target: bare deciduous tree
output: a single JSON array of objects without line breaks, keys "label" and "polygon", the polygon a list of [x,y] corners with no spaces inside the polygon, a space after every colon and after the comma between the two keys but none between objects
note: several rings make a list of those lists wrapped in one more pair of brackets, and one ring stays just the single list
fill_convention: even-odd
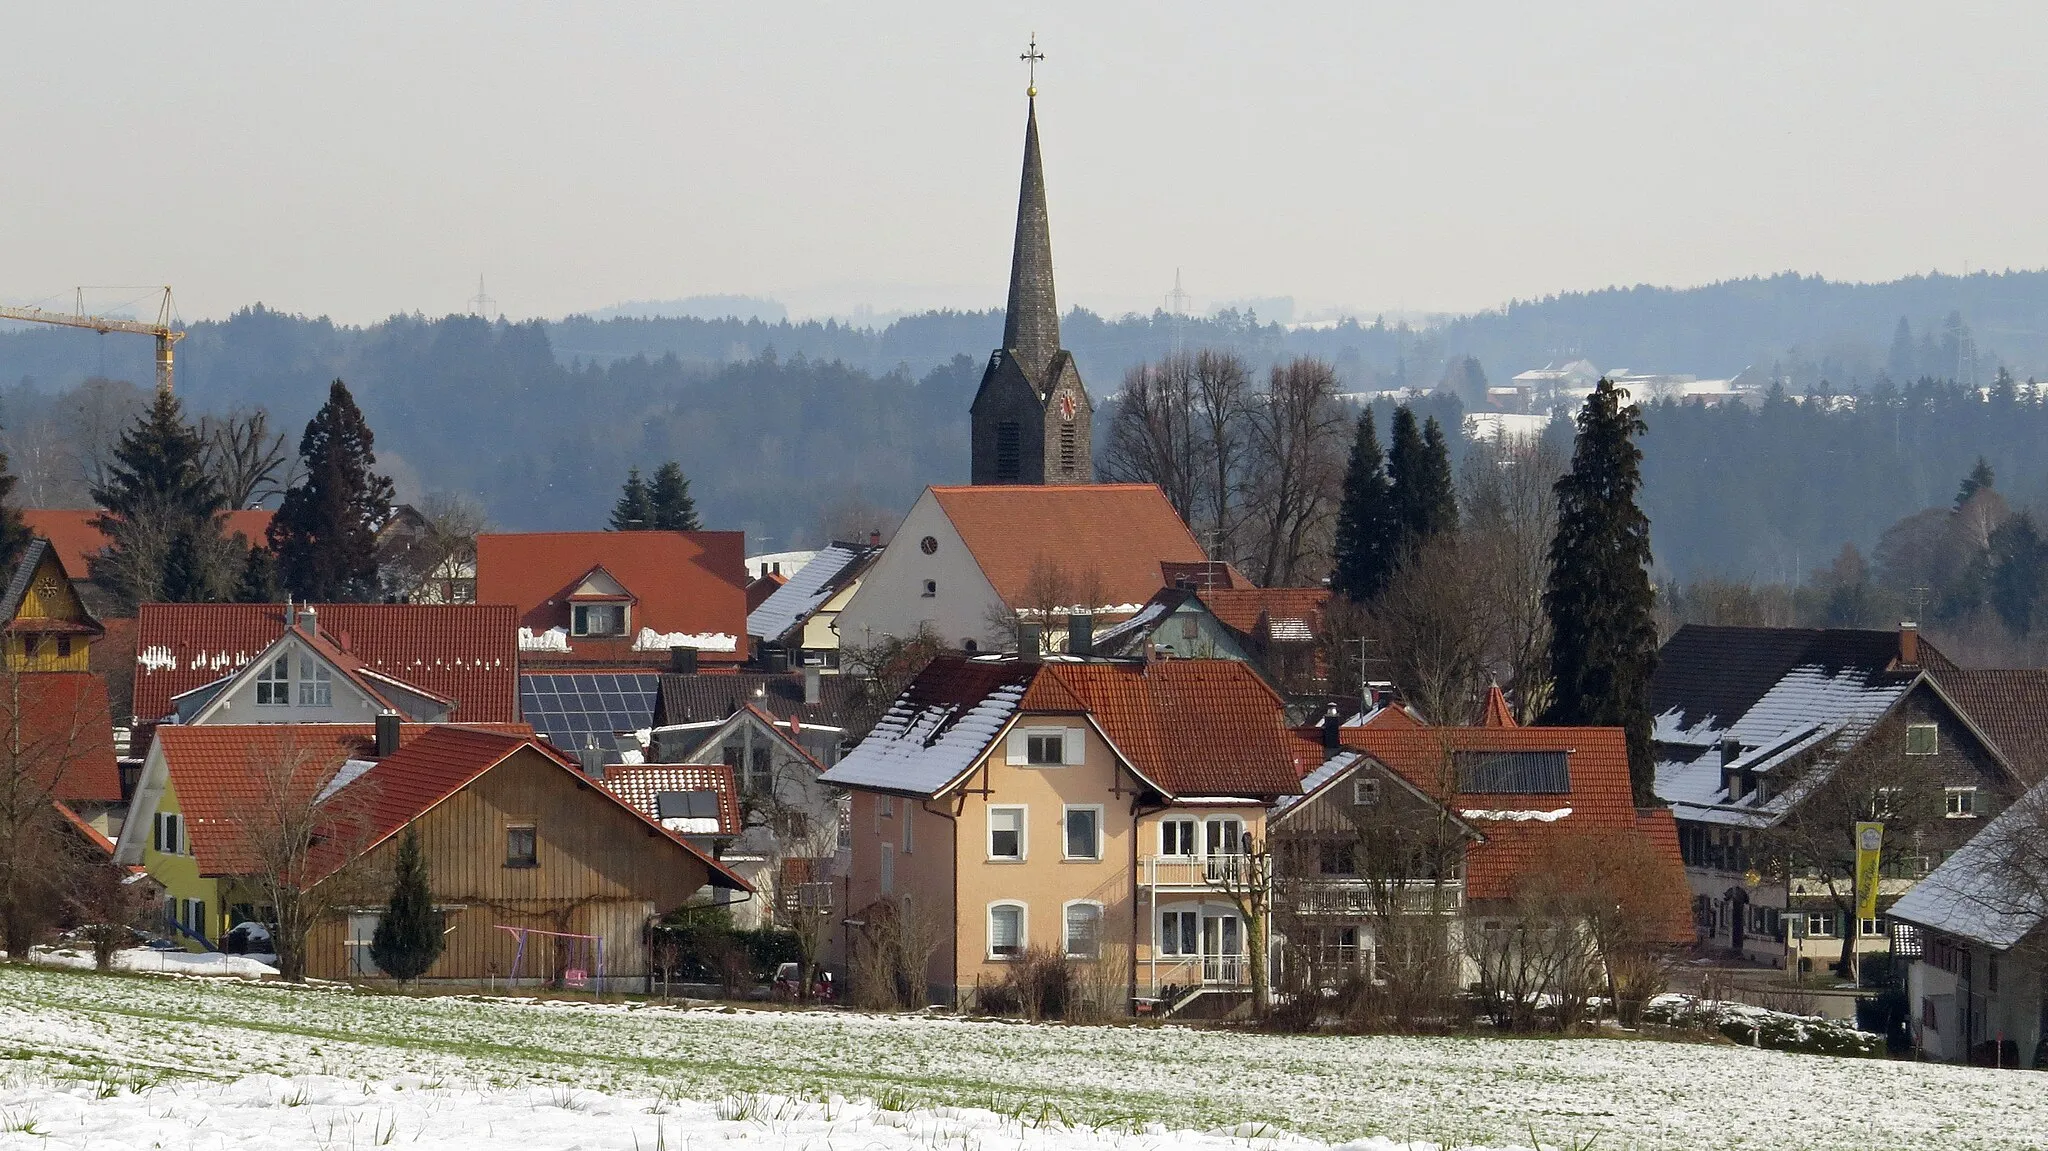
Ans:
[{"label": "bare deciduous tree", "polygon": [[414,510],[418,522],[389,530],[380,549],[378,565],[387,593],[408,602],[436,603],[459,602],[463,593],[457,586],[458,580],[473,579],[477,536],[488,529],[485,509],[472,498],[456,493],[439,492],[428,495]]},{"label": "bare deciduous tree", "polygon": [[1342,482],[1349,425],[1336,398],[1336,376],[1328,364],[1303,356],[1271,370],[1267,392],[1250,405],[1247,467],[1249,550],[1261,586],[1292,586],[1319,579],[1327,572],[1336,505]]},{"label": "bare deciduous tree", "polygon": [[81,475],[89,489],[105,488],[110,478],[108,468],[114,459],[113,452],[124,430],[132,426],[149,403],[150,394],[129,381],[93,377],[87,379],[65,396],[60,406],[58,420],[74,452]]},{"label": "bare deciduous tree", "polygon": [[286,434],[270,430],[267,410],[258,407],[200,419],[199,433],[206,446],[201,465],[214,480],[230,510],[258,507],[267,499],[280,497],[296,478],[297,457],[286,450]]},{"label": "bare deciduous tree", "polygon": [[1184,522],[1195,523],[1197,488],[1209,462],[1200,450],[1194,358],[1184,354],[1170,355],[1156,364],[1139,364],[1127,370],[1108,434],[1103,461],[1104,479],[1114,482],[1152,483],[1158,485]]},{"label": "bare deciduous tree", "polygon": [[1385,656],[1384,666],[1403,697],[1433,723],[1448,725],[1466,724],[1476,715],[1489,681],[1485,657],[1497,631],[1497,604],[1488,597],[1462,537],[1446,533],[1421,545],[1399,568],[1382,593],[1364,612],[1363,632]]},{"label": "bare deciduous tree", "polygon": [[1484,659],[1511,700],[1519,722],[1533,723],[1550,703],[1548,657],[1550,628],[1542,597],[1549,570],[1548,548],[1556,533],[1555,482],[1569,464],[1561,445],[1539,438],[1482,441],[1471,447],[1460,474],[1464,554],[1493,629]]},{"label": "bare deciduous tree", "polygon": [[69,888],[77,878],[76,833],[58,809],[57,802],[86,767],[88,755],[105,754],[110,721],[103,706],[93,705],[85,693],[53,690],[54,681],[32,673],[0,672],[0,941],[13,961],[26,962],[31,948],[61,915]]}]

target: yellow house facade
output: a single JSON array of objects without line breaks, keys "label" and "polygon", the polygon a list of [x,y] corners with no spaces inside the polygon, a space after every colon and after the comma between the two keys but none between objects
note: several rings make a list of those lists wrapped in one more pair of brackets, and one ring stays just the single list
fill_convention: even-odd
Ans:
[{"label": "yellow house facade", "polygon": [[91,643],[104,634],[104,629],[79,597],[54,547],[46,539],[34,538],[25,550],[0,601],[0,616],[5,616],[3,657],[8,672],[87,672]]},{"label": "yellow house facade", "polygon": [[1066,958],[1083,987],[1105,1005],[1174,1006],[1209,991],[1244,997],[1251,959],[1247,853],[1264,840],[1267,805],[1295,787],[1295,749],[1277,698],[1245,665],[1232,661],[1022,663],[944,657],[925,672],[867,739],[824,778],[852,790],[848,911],[881,907],[940,936],[927,973],[935,1000],[969,1006],[1006,982],[1027,957],[1052,953]]},{"label": "yellow house facade", "polygon": [[228,922],[229,909],[222,905],[219,879],[200,874],[199,860],[193,855],[190,831],[174,785],[165,785],[146,830],[146,836],[139,837],[141,866],[163,887],[165,915],[176,928],[176,941],[192,951],[204,951],[215,945],[232,924]]}]

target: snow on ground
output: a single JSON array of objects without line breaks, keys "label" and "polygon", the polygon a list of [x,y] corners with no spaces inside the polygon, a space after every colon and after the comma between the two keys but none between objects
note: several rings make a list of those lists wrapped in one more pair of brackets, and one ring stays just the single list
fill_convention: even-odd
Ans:
[{"label": "snow on ground", "polygon": [[[115,952],[112,959],[115,970],[123,972],[247,978],[258,978],[279,975],[278,969],[253,957],[228,955],[216,952],[202,953],[134,948]],[[90,950],[74,948],[45,949],[39,948],[34,951],[37,962],[81,970],[92,970],[95,965]]]},{"label": "snow on ground", "polygon": [[[2000,1148],[2048,1142],[2048,1097],[2031,1074],[1636,1040],[1273,1036],[1171,1027],[1058,1027],[931,1017],[540,1002],[453,996],[425,999],[225,980],[106,977],[51,969],[0,969],[0,1129],[0,1147],[226,1147],[417,1142],[437,1146],[608,1147],[705,1146],[733,1138],[770,1147],[1155,1148],[1228,1144],[1291,1148],[1377,1137],[1476,1147],[1720,1148]],[[119,1084],[141,1074],[157,1081],[138,1097],[121,1094]],[[824,1114],[830,1098],[874,1101],[890,1115],[850,1104]],[[20,1118],[33,1112],[39,1137],[21,1143]],[[667,1118],[647,1109],[667,1099]]]}]

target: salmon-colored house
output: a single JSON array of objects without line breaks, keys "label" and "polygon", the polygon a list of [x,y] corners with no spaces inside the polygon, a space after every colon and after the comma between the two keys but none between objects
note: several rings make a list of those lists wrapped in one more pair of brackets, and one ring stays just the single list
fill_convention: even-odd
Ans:
[{"label": "salmon-colored house", "polygon": [[1056,947],[1089,979],[1118,984],[1136,1002],[1183,1001],[1213,989],[1224,1002],[1243,999],[1250,983],[1247,925],[1229,890],[1245,852],[1263,839],[1266,813],[1277,796],[1297,792],[1304,744],[1287,728],[1282,701],[1246,664],[1227,660],[1094,662],[947,655],[930,664],[865,740],[822,778],[852,791],[849,912],[881,906],[935,920],[940,940],[927,972],[935,1002],[972,1004],[978,987],[1001,983],[1028,951]]}]

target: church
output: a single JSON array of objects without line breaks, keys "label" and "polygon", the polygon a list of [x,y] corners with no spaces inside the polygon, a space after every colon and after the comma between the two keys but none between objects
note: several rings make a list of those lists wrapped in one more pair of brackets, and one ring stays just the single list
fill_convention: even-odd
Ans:
[{"label": "church", "polygon": [[992,353],[971,409],[971,484],[978,485],[1092,484],[1092,402],[1070,353],[1062,349],[1035,103],[1035,86],[1026,91],[1029,100],[1020,191],[1002,346]]}]

